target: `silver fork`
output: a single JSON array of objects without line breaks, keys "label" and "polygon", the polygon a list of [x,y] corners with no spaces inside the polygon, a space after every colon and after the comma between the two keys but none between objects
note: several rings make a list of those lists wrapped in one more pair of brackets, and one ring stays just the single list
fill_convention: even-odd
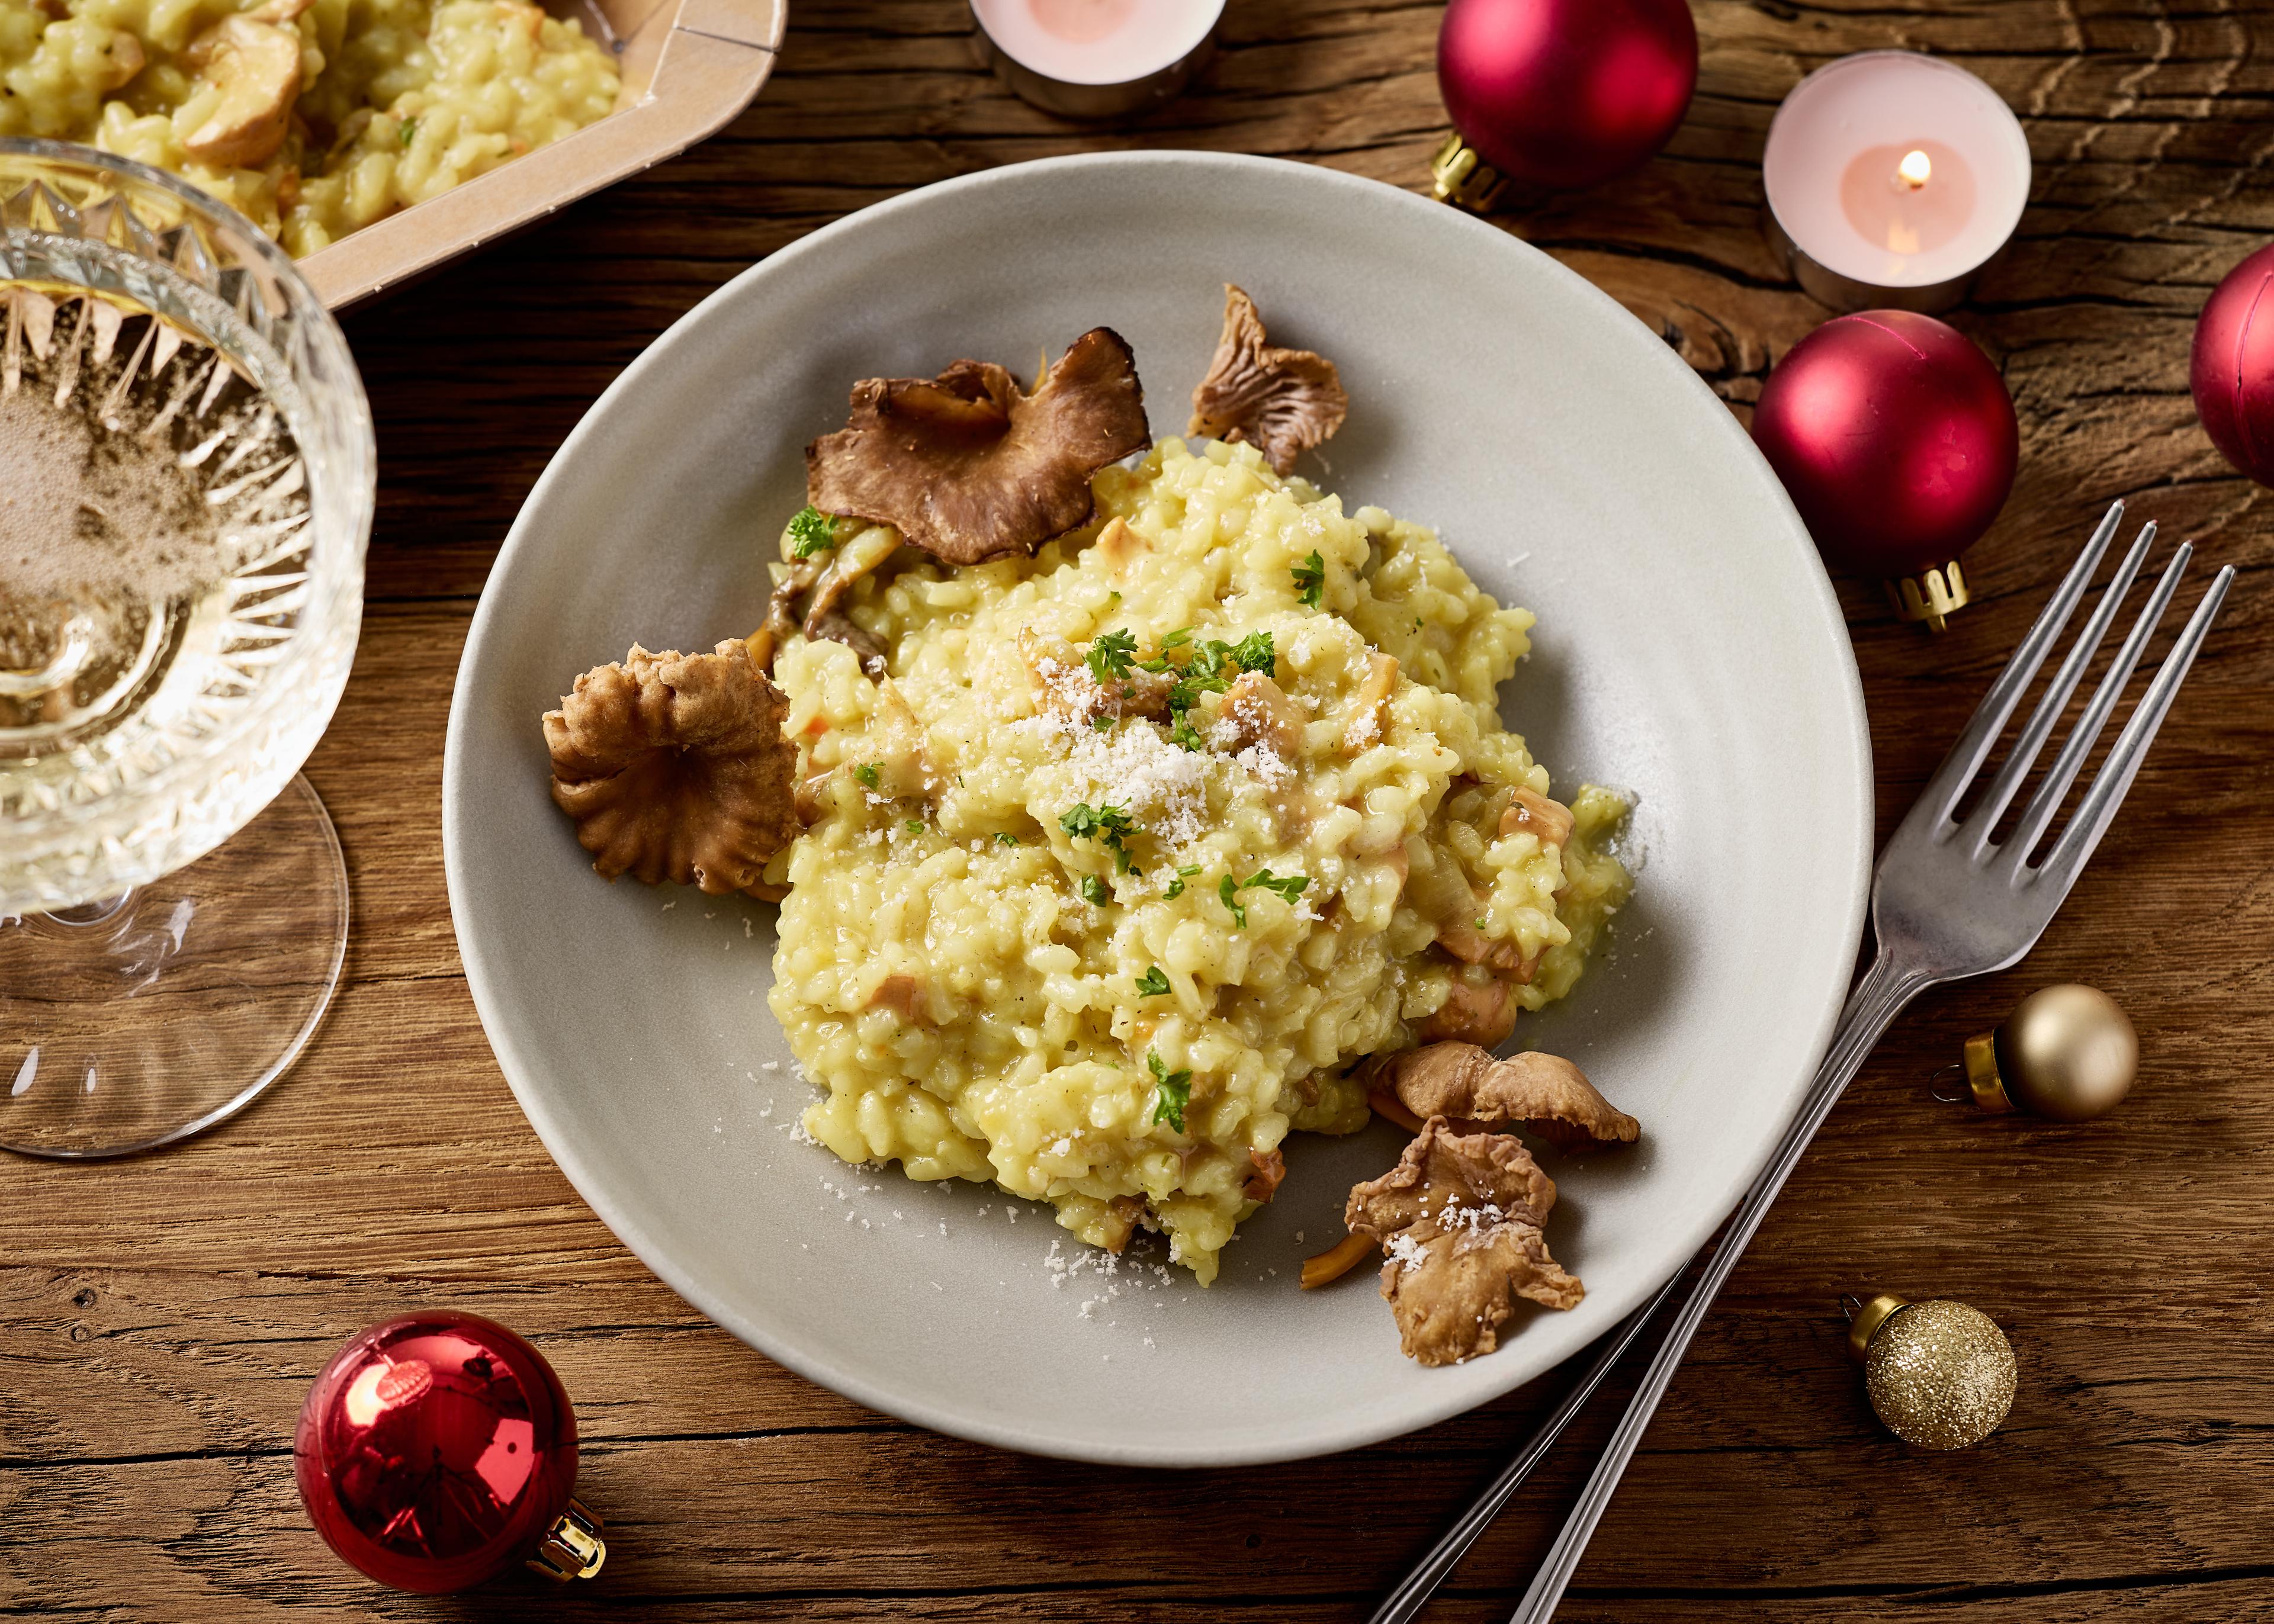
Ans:
[{"label": "silver fork", "polygon": [[[1962,821],[1955,814],[2090,583],[2123,515],[2122,502],[2113,505],[1880,856],[1874,876],[1871,916],[1879,952],[1846,1001],[1827,1053],[1797,1115],[1727,1226],[1713,1258],[1684,1304],[1510,1624],[1547,1624],[1690,1342],[1808,1144],[1856,1071],[1901,1009],[1929,987],[2003,970],[2020,960],[2040,937],[2113,819],[2230,589],[2234,569],[2222,568],[2187,621],[2059,838],[2032,862],[2175,592],[2193,549],[2178,547],[2107,671],[2006,840],[1992,839],[2146,560],[2157,527],[2143,527],[2000,766]],[[1474,1507],[1374,1615],[1374,1624],[1410,1620],[1658,1305],[1655,1300],[1621,1327],[1593,1369]]]}]

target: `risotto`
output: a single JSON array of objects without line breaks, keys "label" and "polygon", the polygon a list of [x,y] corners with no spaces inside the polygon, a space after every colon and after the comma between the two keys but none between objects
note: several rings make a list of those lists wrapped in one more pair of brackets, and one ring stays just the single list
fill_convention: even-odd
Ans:
[{"label": "risotto", "polygon": [[578,29],[524,0],[272,0],[251,8],[232,0],[0,0],[0,133],[80,141],[175,172],[239,209],[297,257],[312,253],[350,233],[595,122],[614,109],[620,80],[613,56]]},{"label": "risotto", "polygon": [[[1531,613],[1494,603],[1427,530],[1275,475],[1253,446],[1170,441],[1095,477],[1093,520],[1034,553],[954,568],[905,548],[842,599],[860,640],[787,640],[773,665],[815,805],[764,879],[786,890],[771,1005],[822,1097],[803,1117],[809,1132],[847,1162],[899,1162],[912,1177],[981,1180],[1050,1206],[1082,1240],[1118,1250],[1139,1225],[1166,1233],[1171,1258],[1207,1282],[1237,1224],[1275,1189],[1290,1132],[1352,1132],[1369,1116],[1356,1062],[1516,1010],[1535,1010],[1568,992],[1630,880],[1607,846],[1626,813],[1616,794],[1586,786],[1556,804],[1545,771],[1498,718],[1495,692],[1527,651]],[[898,546],[893,532],[840,519],[832,544],[841,555]]]}]

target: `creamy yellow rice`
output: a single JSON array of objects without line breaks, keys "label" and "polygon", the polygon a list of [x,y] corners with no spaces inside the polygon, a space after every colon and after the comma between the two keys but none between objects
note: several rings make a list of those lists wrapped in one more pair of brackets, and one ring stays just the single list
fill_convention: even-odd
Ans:
[{"label": "creamy yellow rice", "polygon": [[215,24],[253,7],[236,0],[0,0],[0,132],[83,142],[175,172],[242,211],[297,256],[309,255],[350,232],[599,120],[614,108],[620,82],[613,55],[575,26],[523,0],[317,0],[285,24],[301,41],[302,86],[282,147],[256,167],[211,167],[192,158],[183,145],[214,109],[219,91],[184,59],[194,41]]},{"label": "creamy yellow rice", "polygon": [[[1097,523],[1024,557],[952,570],[920,555],[848,598],[852,619],[889,650],[889,675],[873,681],[840,643],[791,641],[776,663],[809,774],[823,774],[823,815],[769,868],[787,883],[771,1003],[805,1072],[827,1093],[804,1116],[806,1130],[847,1162],[898,1162],[915,1178],[965,1177],[1053,1205],[1064,1227],[1093,1244],[1118,1246],[1133,1218],[1168,1234],[1171,1256],[1206,1282],[1251,1199],[1255,1157],[1278,1149],[1291,1129],[1348,1133],[1368,1119],[1353,1062],[1409,1043],[1463,968],[1430,944],[1450,916],[1539,963],[1519,1002],[1532,1010],[1568,992],[1630,879],[1606,846],[1626,811],[1615,794],[1585,787],[1570,799],[1577,828],[1561,853],[1529,831],[1497,834],[1512,786],[1547,793],[1548,776],[1497,717],[1495,691],[1527,651],[1531,613],[1495,605],[1428,530],[1272,475],[1251,447],[1168,440],[1136,468],[1096,476]],[[1125,720],[1106,732],[1051,710],[1030,668],[1035,646],[1084,648],[1126,628],[1146,659],[1180,628],[1227,643],[1268,629],[1280,685],[1304,718],[1293,759],[1226,750],[1221,695],[1202,700],[1204,751],[1182,750],[1157,721]],[[1401,673],[1380,733],[1346,737],[1371,650],[1395,656]],[[1069,837],[1060,821],[1076,804],[1126,809],[1130,874],[1098,838]],[[1263,886],[1237,891],[1242,928],[1219,889],[1266,870],[1308,882],[1291,900]],[[1159,1073],[1190,1072],[1184,1132],[1162,1118]],[[1303,604],[1293,571],[1316,551],[1326,567],[1321,605]],[[1104,520],[1129,525],[1128,541],[1093,545]],[[1146,997],[1138,986],[1156,966],[1171,990]]]}]

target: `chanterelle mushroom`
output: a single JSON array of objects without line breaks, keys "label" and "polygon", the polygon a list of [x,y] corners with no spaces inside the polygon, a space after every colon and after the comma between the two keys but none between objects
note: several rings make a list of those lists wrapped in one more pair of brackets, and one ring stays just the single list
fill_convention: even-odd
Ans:
[{"label": "chanterelle mushroom", "polygon": [[1349,405],[1334,364],[1314,352],[1271,346],[1254,300],[1239,287],[1227,283],[1224,320],[1217,350],[1201,383],[1194,389],[1188,435],[1254,443],[1274,471],[1284,477],[1300,452],[1327,440],[1343,423]]},{"label": "chanterelle mushroom", "polygon": [[267,161],[282,144],[303,78],[300,35],[290,26],[259,20],[248,15],[232,15],[207,28],[190,42],[182,57],[219,95],[199,125],[182,138],[184,152],[202,162],[226,167],[255,167]]},{"label": "chanterelle mushroom", "polygon": [[787,700],[755,666],[743,640],[728,640],[709,654],[651,653],[636,645],[622,663],[602,665],[579,677],[559,709],[543,717],[555,801],[576,823],[577,838],[605,878],[629,872],[644,881],[692,883],[714,895],[757,887],[764,865],[800,828],[793,798],[796,748],[782,736]]},{"label": "chanterelle mushroom", "polygon": [[855,384],[847,427],[813,441],[807,449],[809,500],[825,514],[850,515],[895,526],[906,541],[957,566],[1034,548],[1086,523],[1093,514],[1092,474],[1151,443],[1133,354],[1119,335],[1100,327],[1077,339],[1032,394],[1022,393],[1010,372],[994,364],[960,359],[935,380],[873,379]]},{"label": "chanterelle mushroom", "polygon": [[1442,1116],[1476,1124],[1520,1125],[1562,1148],[1592,1141],[1632,1143],[1639,1135],[1638,1121],[1611,1106],[1573,1062],[1545,1053],[1524,1052],[1500,1060],[1475,1043],[1446,1041],[1379,1058],[1367,1077],[1368,1086],[1387,1090],[1418,1117]]},{"label": "chanterelle mushroom", "polygon": [[1426,1365],[1456,1364],[1497,1348],[1500,1329],[1522,1298],[1568,1311],[1584,1297],[1582,1283],[1555,1263],[1541,1231],[1555,1197],[1555,1185],[1516,1139],[1502,1134],[1457,1135],[1442,1117],[1432,1117],[1389,1174],[1353,1188],[1344,1212],[1349,1230],[1381,1241],[1387,1252],[1380,1286],[1400,1329],[1403,1351]]}]

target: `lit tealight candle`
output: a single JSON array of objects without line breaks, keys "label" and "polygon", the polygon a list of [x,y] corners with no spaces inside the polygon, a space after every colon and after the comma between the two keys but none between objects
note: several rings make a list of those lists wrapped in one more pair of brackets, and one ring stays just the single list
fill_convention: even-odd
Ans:
[{"label": "lit tealight candle", "polygon": [[1014,93],[1047,110],[1074,117],[1115,117],[1165,102],[1177,94],[1208,57],[1225,0],[969,0],[978,42],[996,72]]},{"label": "lit tealight candle", "polygon": [[1805,78],[1786,100],[1773,121],[1764,157],[1767,234],[1808,293],[1839,310],[1902,307],[1931,313],[1962,300],[1974,275],[2010,238],[2028,198],[2031,161],[2020,123],[1994,90],[1973,75],[1942,60],[1906,51],[1874,51],[1836,60]]}]

